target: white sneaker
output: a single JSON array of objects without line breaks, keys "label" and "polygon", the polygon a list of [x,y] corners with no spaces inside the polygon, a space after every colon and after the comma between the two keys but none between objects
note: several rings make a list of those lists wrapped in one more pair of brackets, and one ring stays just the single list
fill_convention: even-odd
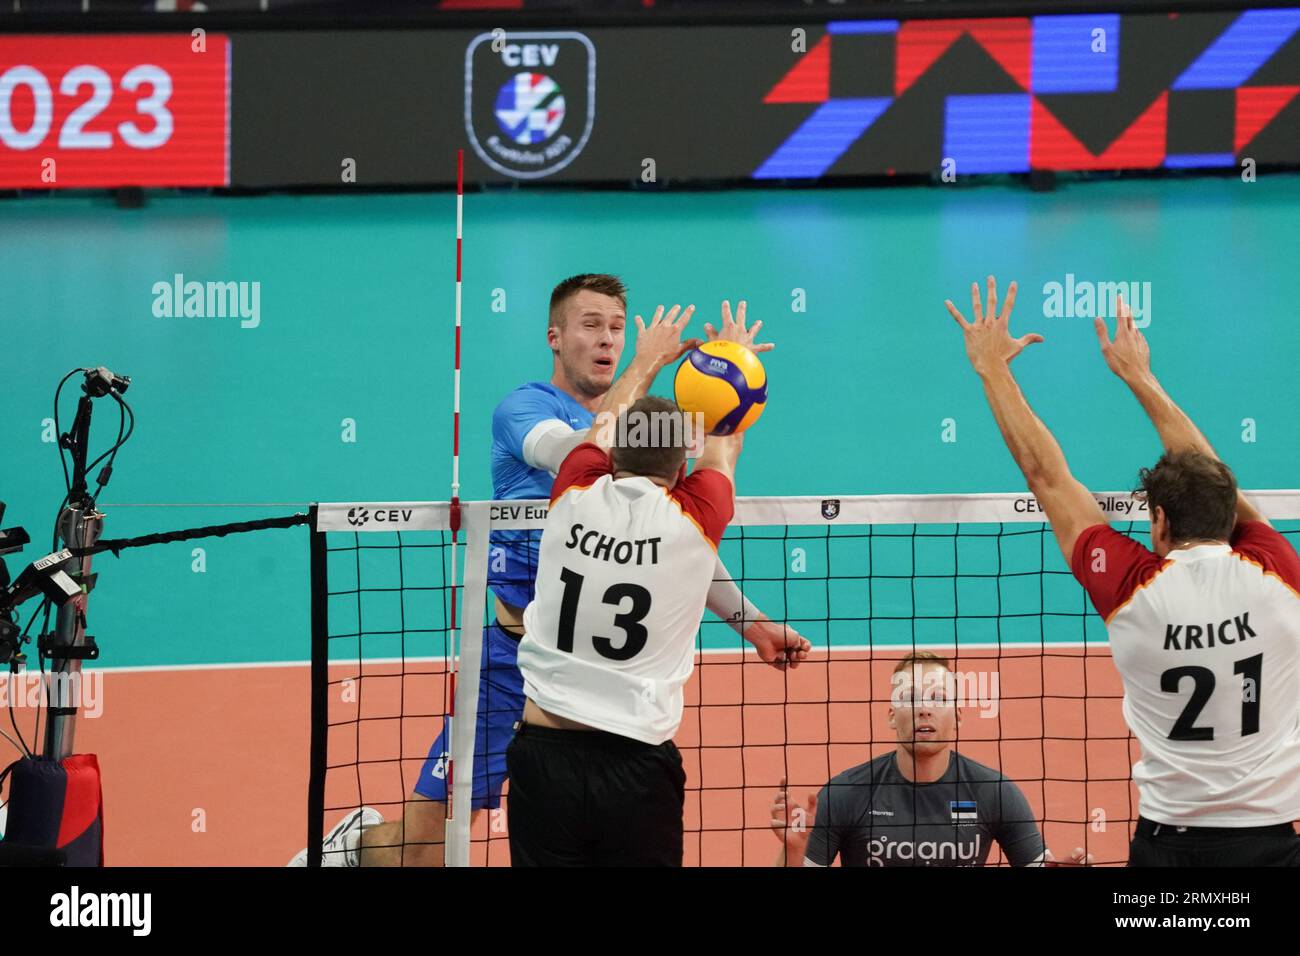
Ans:
[{"label": "white sneaker", "polygon": [[[325,837],[322,846],[322,867],[358,867],[360,863],[360,840],[363,829],[384,823],[382,815],[372,808],[362,807],[347,814]],[[308,849],[303,849],[286,865],[290,867],[307,867]]]}]

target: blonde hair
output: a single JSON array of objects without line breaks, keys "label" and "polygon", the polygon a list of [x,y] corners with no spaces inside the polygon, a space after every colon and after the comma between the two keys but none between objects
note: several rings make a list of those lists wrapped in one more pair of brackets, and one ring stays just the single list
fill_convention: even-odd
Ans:
[{"label": "blonde hair", "polygon": [[894,675],[915,665],[931,663],[939,665],[951,672],[952,668],[948,658],[931,651],[914,651],[901,659],[893,670]]}]

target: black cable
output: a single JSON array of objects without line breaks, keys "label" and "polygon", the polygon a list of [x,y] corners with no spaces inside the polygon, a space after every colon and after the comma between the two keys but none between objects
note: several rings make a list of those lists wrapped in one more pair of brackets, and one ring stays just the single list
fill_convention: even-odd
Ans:
[{"label": "black cable", "polygon": [[[42,634],[48,634],[50,613],[53,605],[48,599],[43,602],[44,614],[42,625]],[[34,741],[39,749],[41,744],[40,729],[40,719],[43,708],[38,705],[34,735]],[[40,652],[38,640],[37,654],[38,658],[41,686],[45,687],[45,678],[44,657]],[[46,700],[48,701],[48,694]]]},{"label": "black cable", "polygon": [[113,452],[112,456],[109,460],[104,473],[103,481],[99,483],[98,489],[102,490],[103,486],[107,484],[116,458],[117,451],[132,437],[135,426],[135,417],[132,409],[118,393],[111,393],[120,406],[120,412],[124,412],[129,418],[130,424],[126,431],[125,436],[122,435],[122,423],[120,418],[119,425],[119,441]]},{"label": "black cable", "polygon": [[68,489],[57,509],[52,538],[51,551],[55,551],[59,550],[59,527],[64,508],[68,504],[70,497],[70,488]]},{"label": "black cable", "polygon": [[[2,771],[0,771],[0,790],[3,790],[4,785],[14,765],[12,763]],[[0,800],[0,808],[6,806],[8,801],[4,800]]]},{"label": "black cable", "polygon": [[260,519],[150,534],[124,539],[102,539],[89,546],[68,548],[75,558],[108,551],[116,555],[125,549],[211,537],[222,537],[231,534],[278,528],[287,528],[311,523],[310,514],[300,514],[266,519]]},{"label": "black cable", "polygon": [[[135,419],[134,414],[130,407],[116,391],[110,391],[109,395],[119,404],[119,431],[118,440],[112,447],[89,464],[86,469],[87,476],[99,462],[109,457],[108,463],[97,482],[97,488],[92,498],[96,497],[109,480],[117,452],[132,436],[135,425]],[[129,415],[130,427],[123,431],[126,420]]]},{"label": "black cable", "polygon": [[70,477],[68,472],[66,459],[64,454],[65,450],[61,442],[62,432],[59,422],[59,399],[62,389],[68,380],[75,375],[89,370],[85,368],[75,368],[65,375],[56,388],[56,392],[54,400],[54,421],[61,463],[65,478],[65,489],[70,493],[71,485]]},{"label": "black cable", "polygon": [[[12,727],[17,735],[25,756],[32,757],[36,756],[27,743],[16,721],[16,715],[14,709],[13,695],[11,693],[9,701],[9,709]],[[27,635],[38,614],[50,603],[46,598],[31,616],[19,639],[18,646],[20,647],[27,642]],[[16,672],[11,667],[11,674]]]}]

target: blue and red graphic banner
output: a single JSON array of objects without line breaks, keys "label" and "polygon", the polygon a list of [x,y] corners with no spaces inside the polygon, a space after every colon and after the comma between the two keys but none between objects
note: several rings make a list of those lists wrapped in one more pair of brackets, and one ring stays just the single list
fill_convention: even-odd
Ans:
[{"label": "blue and red graphic banner", "polygon": [[764,94],[768,107],[802,105],[809,112],[752,172],[755,179],[823,177],[828,175],[939,171],[947,164],[959,175],[1057,170],[1212,167],[1235,165],[1265,133],[1281,132],[1263,160],[1294,163],[1300,156],[1296,105],[1300,87],[1300,9],[1263,9],[1231,14],[1141,15],[1093,14],[994,19],[833,21],[815,44]]}]

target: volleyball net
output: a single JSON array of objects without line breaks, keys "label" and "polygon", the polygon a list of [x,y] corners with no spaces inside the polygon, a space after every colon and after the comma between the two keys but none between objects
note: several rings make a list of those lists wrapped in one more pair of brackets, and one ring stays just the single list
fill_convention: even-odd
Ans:
[{"label": "volleyball net", "polygon": [[[685,819],[686,865],[772,865],[782,844],[770,827],[772,800],[783,777],[798,802],[841,772],[898,748],[899,736],[888,720],[896,689],[893,670],[904,655],[930,650],[950,660],[959,715],[953,749],[1016,782],[1057,859],[1082,846],[1101,864],[1123,864],[1138,805],[1129,770],[1140,754],[1121,713],[1122,692],[1102,623],[1071,574],[1034,498],[1021,494],[740,498],[719,555],[745,596],[773,620],[786,622],[811,641],[814,653],[798,669],[779,671],[764,663],[731,627],[707,613],[696,636],[697,656],[677,741],[687,772]],[[485,629],[494,611],[487,577],[494,531],[541,533],[546,501],[464,502],[455,578],[448,503],[351,503],[317,505],[313,528],[313,747],[309,807],[309,847],[343,814],[364,804],[398,820],[444,720],[451,719],[450,754],[444,767],[451,796],[445,859],[452,865],[508,864],[509,790],[499,808],[470,819],[473,755]],[[1300,491],[1262,491],[1250,497],[1292,542],[1300,545]],[[1126,493],[1097,496],[1113,528],[1148,542],[1144,506]],[[454,619],[453,583],[463,581]],[[1007,865],[996,846],[987,863]]]}]

